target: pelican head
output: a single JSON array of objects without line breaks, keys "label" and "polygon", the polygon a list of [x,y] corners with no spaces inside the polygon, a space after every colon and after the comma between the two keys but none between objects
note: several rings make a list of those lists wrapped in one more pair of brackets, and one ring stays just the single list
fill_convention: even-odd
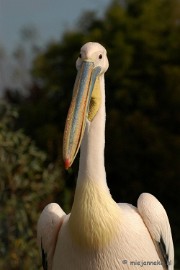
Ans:
[{"label": "pelican head", "polygon": [[65,168],[68,169],[72,164],[76,156],[82,141],[87,119],[92,122],[98,111],[100,107],[101,103],[101,99],[100,78],[107,70],[109,65],[107,57],[106,49],[98,43],[93,42],[89,42],[81,47],[79,56],[76,62],[77,74],[74,86],[72,99],[67,118],[65,128],[64,134],[63,149],[63,157],[65,164]]}]

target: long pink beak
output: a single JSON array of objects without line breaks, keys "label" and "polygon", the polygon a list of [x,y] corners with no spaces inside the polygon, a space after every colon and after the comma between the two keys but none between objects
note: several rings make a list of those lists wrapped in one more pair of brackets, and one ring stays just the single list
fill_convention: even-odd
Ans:
[{"label": "long pink beak", "polygon": [[77,75],[73,91],[72,99],[68,113],[65,127],[63,145],[63,157],[66,170],[71,166],[77,154],[80,147],[84,132],[86,123],[86,118],[88,113],[89,105],[94,86],[97,77],[100,73],[102,68],[98,67],[94,68],[94,63],[88,60],[84,60]]}]

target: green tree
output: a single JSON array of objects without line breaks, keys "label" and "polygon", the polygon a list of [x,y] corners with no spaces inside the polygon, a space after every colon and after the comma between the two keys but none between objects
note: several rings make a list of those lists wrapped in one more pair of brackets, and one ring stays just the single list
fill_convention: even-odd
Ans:
[{"label": "green tree", "polygon": [[[46,154],[38,149],[29,137],[25,136],[21,130],[14,130],[14,121],[17,117],[17,112],[4,102],[0,102],[0,107],[0,240],[0,269],[16,269],[20,270],[31,269],[38,270],[41,264],[37,248],[36,237],[36,226],[38,218],[43,207],[48,203],[56,200],[55,194],[62,193],[63,183],[61,175],[61,170],[58,164],[48,164]],[[62,198],[60,202],[63,206]]]}]

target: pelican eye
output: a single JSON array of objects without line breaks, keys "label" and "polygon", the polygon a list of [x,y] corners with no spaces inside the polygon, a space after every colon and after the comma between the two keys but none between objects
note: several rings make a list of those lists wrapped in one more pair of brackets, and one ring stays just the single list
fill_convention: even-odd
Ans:
[{"label": "pelican eye", "polygon": [[79,55],[79,58],[81,58],[81,52]]},{"label": "pelican eye", "polygon": [[99,57],[99,59],[102,59],[102,54],[100,54]]}]

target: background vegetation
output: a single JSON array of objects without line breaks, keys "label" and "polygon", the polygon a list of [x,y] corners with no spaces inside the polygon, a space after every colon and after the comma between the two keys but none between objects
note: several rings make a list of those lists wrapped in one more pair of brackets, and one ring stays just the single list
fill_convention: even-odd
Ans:
[{"label": "background vegetation", "polygon": [[176,269],[180,268],[180,219],[179,215],[180,201],[180,55],[180,5],[178,0],[127,0],[122,6],[119,1],[113,1],[100,19],[94,12],[88,12],[80,18],[76,28],[72,31],[65,32],[61,40],[48,45],[43,52],[37,52],[32,64],[30,82],[23,91],[16,89],[6,89],[0,108],[0,202],[0,269],[40,269],[40,263],[36,243],[36,225],[39,214],[47,203],[54,201],[58,202],[68,212],[71,208],[78,166],[78,159],[71,170],[65,172],[62,165],[62,139],[65,120],[71,97],[73,85],[76,73],[75,62],[81,46],[88,41],[98,41],[107,48],[110,67],[106,75],[106,102],[107,110],[106,133],[106,163],[107,179],[113,198],[118,202],[126,201],[135,205],[140,192],[149,192],[155,195],[162,203],[167,211],[171,224],[176,254]]}]

